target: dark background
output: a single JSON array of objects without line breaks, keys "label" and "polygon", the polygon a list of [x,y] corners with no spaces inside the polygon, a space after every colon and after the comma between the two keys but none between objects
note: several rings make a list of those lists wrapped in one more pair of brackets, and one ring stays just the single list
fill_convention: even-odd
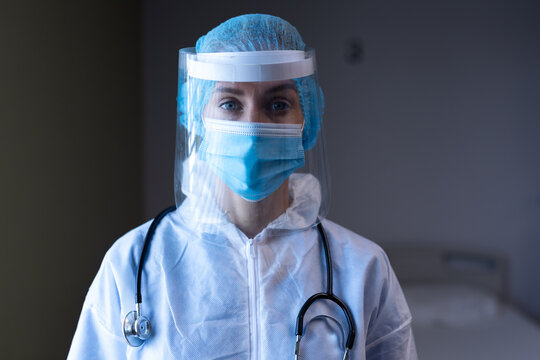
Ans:
[{"label": "dark background", "polygon": [[326,96],[325,132],[332,183],[332,203],[329,218],[375,241],[384,246],[422,244],[454,247],[502,254],[510,260],[511,299],[533,318],[540,319],[540,50],[540,5],[533,0],[407,1],[323,1],[306,3],[278,0],[262,7],[251,1],[96,1],[23,1],[4,3],[0,12],[0,119],[1,193],[0,306],[3,316],[0,338],[4,359],[57,359],[66,357],[85,295],[106,250],[119,236],[150,218],[173,201],[173,176],[178,48],[193,46],[198,37],[231,16],[252,12],[269,13],[283,17],[297,27],[310,47],[317,49],[319,79]]}]

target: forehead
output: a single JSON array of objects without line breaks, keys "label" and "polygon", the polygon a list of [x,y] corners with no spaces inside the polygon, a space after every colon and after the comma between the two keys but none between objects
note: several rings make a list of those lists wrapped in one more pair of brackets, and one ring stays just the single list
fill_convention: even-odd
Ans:
[{"label": "forehead", "polygon": [[277,92],[292,91],[297,92],[296,84],[294,80],[286,80],[282,81],[254,82],[216,82],[214,89],[214,92],[226,92],[240,95],[243,94],[258,92],[256,93],[272,93]]}]

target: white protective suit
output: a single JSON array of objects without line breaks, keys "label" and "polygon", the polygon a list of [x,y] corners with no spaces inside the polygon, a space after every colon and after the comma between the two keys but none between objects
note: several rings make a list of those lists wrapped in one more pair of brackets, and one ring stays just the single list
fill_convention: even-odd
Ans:
[{"label": "white protective suit", "polygon": [[[292,174],[289,185],[292,202],[288,210],[254,238],[250,240],[217,209],[203,218],[197,215],[197,197],[189,196],[177,211],[167,215],[159,224],[144,265],[142,281],[142,313],[151,320],[153,331],[151,338],[140,348],[129,347],[122,336],[122,321],[125,314],[135,309],[136,273],[143,242],[150,223],[140,226],[119,239],[107,253],[86,298],[68,359],[246,359],[269,360],[294,359],[295,323],[299,309],[310,296],[326,289],[326,273],[322,247],[315,223],[320,200],[317,182],[313,176]],[[353,360],[369,359],[404,360],[417,358],[411,327],[411,316],[401,289],[385,254],[379,246],[328,220],[323,220],[333,259],[334,293],[349,305],[356,322],[356,340],[349,358]],[[335,304],[318,301],[309,309],[304,320],[305,331],[300,350],[301,359],[322,360],[342,359],[347,331],[346,319]]]}]

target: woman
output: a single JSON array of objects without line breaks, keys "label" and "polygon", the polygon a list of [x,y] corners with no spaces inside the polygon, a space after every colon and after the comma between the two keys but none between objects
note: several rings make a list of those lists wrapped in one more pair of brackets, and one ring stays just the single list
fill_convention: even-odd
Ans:
[{"label": "woman", "polygon": [[[295,357],[301,359],[416,359],[410,314],[398,282],[383,251],[375,244],[325,219],[329,193],[323,143],[321,136],[322,94],[316,82],[314,52],[307,50],[297,30],[284,20],[273,16],[254,14],[230,19],[199,39],[196,48],[180,50],[179,112],[175,180],[176,210],[163,215],[150,229],[150,223],[135,229],[117,241],[108,252],[87,296],[68,359],[282,359]],[[145,237],[154,231],[152,239],[145,242]]]}]

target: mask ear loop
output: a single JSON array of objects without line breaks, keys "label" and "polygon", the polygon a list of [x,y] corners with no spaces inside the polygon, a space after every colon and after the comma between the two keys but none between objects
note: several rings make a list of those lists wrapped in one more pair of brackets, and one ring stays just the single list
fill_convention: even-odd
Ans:
[{"label": "mask ear loop", "polygon": [[340,307],[345,315],[348,326],[348,334],[346,342],[346,347],[343,360],[347,360],[349,357],[349,351],[353,348],[355,337],[355,332],[354,319],[350,310],[346,304],[339,298],[333,294],[333,282],[332,263],[330,251],[324,229],[320,221],[317,226],[320,236],[323,245],[326,263],[327,283],[327,291],[312,295],[304,304],[297,315],[296,328],[295,360],[299,360],[299,354],[300,342],[303,335],[303,321],[305,314],[309,308],[315,301],[324,299],[332,301]]}]

